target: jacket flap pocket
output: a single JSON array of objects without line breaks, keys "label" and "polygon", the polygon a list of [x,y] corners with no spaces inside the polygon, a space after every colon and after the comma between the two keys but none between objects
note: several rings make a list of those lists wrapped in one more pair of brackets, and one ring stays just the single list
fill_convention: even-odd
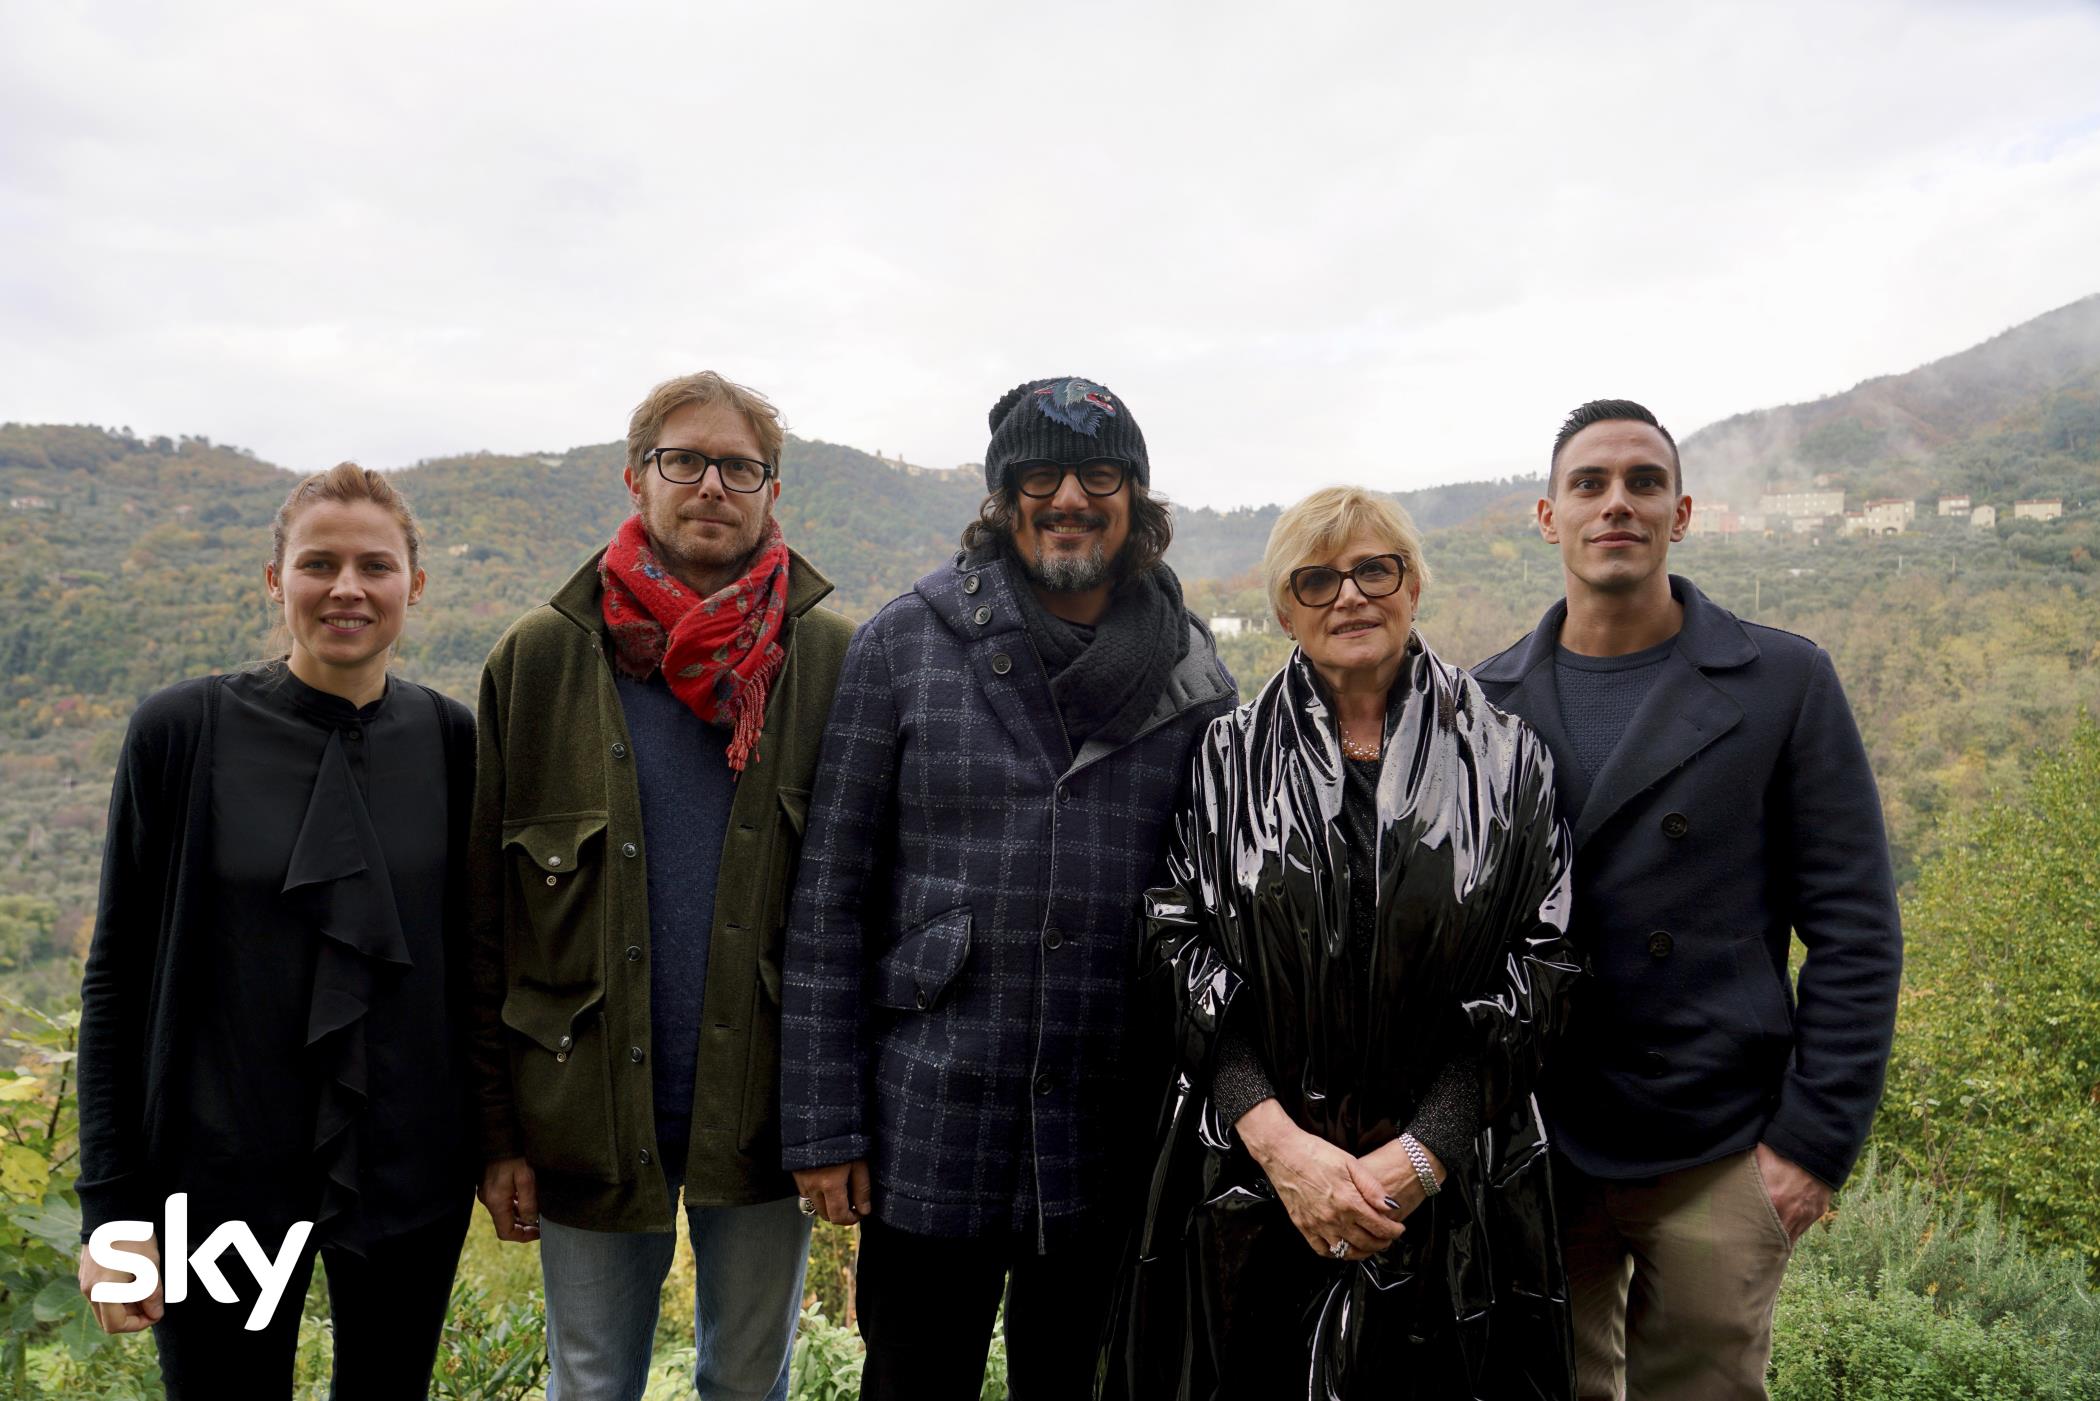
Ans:
[{"label": "jacket flap pocket", "polygon": [[503,838],[505,846],[519,849],[536,866],[554,873],[563,873],[577,869],[582,848],[592,838],[604,830],[607,816],[603,813],[583,813],[505,825]]},{"label": "jacket flap pocket", "polygon": [[901,935],[878,960],[874,968],[873,999],[876,1005],[895,1010],[929,1010],[938,1004],[967,957],[971,936],[971,914],[968,907],[960,907],[933,917]]},{"label": "jacket flap pocket", "polygon": [[602,986],[568,992],[528,986],[517,986],[508,990],[501,1011],[501,1019],[505,1025],[563,1059],[573,1049],[577,1024],[604,1001]]}]

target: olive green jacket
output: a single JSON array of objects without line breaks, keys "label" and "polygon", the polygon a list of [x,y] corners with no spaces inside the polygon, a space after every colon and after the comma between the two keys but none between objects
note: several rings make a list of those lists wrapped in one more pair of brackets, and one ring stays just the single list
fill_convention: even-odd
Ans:
[{"label": "olive green jacket", "polygon": [[[671,1231],[674,1205],[658,1155],[653,1118],[647,857],[636,772],[602,616],[595,556],[544,605],[521,617],[497,643],[485,666],[479,695],[477,776],[468,862],[472,901],[469,1024],[484,1158],[524,1157],[535,1170],[541,1211],[562,1224],[608,1231]],[[839,613],[815,607],[832,585],[791,550],[784,667],[772,686],[757,754],[736,783],[716,892],[685,1187],[692,1204],[737,1204],[776,1199],[793,1190],[777,1159],[782,930],[824,728],[852,627]]]}]

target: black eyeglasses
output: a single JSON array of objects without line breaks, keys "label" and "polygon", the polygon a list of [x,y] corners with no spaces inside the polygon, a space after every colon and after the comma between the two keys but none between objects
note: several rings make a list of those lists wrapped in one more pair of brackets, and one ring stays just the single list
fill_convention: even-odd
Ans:
[{"label": "black eyeglasses", "polygon": [[757,492],[774,475],[774,469],[769,463],[742,457],[713,457],[695,450],[659,447],[644,454],[644,461],[653,463],[664,479],[675,484],[694,484],[703,481],[709,467],[715,467],[724,490],[741,493]]},{"label": "black eyeglasses", "polygon": [[1346,572],[1324,565],[1309,565],[1293,570],[1288,577],[1289,589],[1300,605],[1307,607],[1326,607],[1337,598],[1344,578],[1354,579],[1359,590],[1366,599],[1388,596],[1399,590],[1407,569],[1407,561],[1400,554],[1382,554],[1363,559]]},{"label": "black eyeglasses", "polygon": [[1022,495],[1034,499],[1047,499],[1057,494],[1067,473],[1076,475],[1084,493],[1091,497],[1113,496],[1122,486],[1129,471],[1129,464],[1120,461],[1103,459],[1083,464],[1068,464],[1052,462],[1026,462],[1015,465],[1012,471],[1017,488]]}]

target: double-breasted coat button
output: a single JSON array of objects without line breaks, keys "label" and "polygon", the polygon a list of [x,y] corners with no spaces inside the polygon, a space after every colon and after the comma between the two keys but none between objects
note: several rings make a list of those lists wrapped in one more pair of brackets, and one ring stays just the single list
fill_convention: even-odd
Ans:
[{"label": "double-breasted coat button", "polygon": [[1003,652],[994,653],[991,659],[991,666],[994,673],[1002,676],[1010,672],[1012,665],[1011,657]]},{"label": "double-breasted coat button", "polygon": [[981,584],[979,577],[975,575],[970,575],[965,578],[962,586],[965,593],[973,595],[978,592]]},{"label": "double-breasted coat button", "polygon": [[1647,942],[1648,951],[1653,958],[1660,960],[1670,956],[1674,947],[1674,941],[1670,932],[1657,930],[1651,933]]},{"label": "double-breasted coat button", "polygon": [[1673,839],[1682,838],[1689,830],[1689,821],[1683,813],[1672,812],[1662,817],[1661,828],[1666,837]]},{"label": "double-breasted coat button", "polygon": [[558,886],[559,882],[558,877],[551,874],[545,878],[545,884],[551,887]]},{"label": "double-breasted coat button", "polygon": [[1641,1059],[1641,1069],[1643,1074],[1650,1078],[1659,1078],[1668,1071],[1668,1062],[1659,1052],[1645,1052]]},{"label": "double-breasted coat button", "polygon": [[652,1161],[652,1154],[647,1148],[640,1150],[638,1157],[641,1165],[648,1166]]},{"label": "double-breasted coat button", "polygon": [[1039,1096],[1045,1096],[1051,1093],[1054,1088],[1054,1077],[1048,1073],[1038,1074],[1034,1082],[1035,1093]]},{"label": "double-breasted coat button", "polygon": [[635,858],[638,854],[638,845],[631,841],[623,843],[622,850],[623,855],[628,858]]},{"label": "double-breasted coat button", "polygon": [[1043,946],[1048,950],[1054,951],[1060,948],[1063,942],[1061,932],[1053,927],[1045,931],[1042,940]]},{"label": "double-breasted coat button", "polygon": [[624,759],[629,751],[625,743],[616,741],[610,747],[611,756],[615,759]]},{"label": "double-breasted coat button", "polygon": [[930,1006],[930,996],[925,989],[921,988],[916,991],[915,1003],[919,1010],[927,1010]]},{"label": "double-breasted coat button", "polygon": [[644,954],[639,945],[629,945],[624,952],[628,962],[639,962]]},{"label": "double-breasted coat button", "polygon": [[980,606],[973,612],[973,620],[978,626],[983,626],[989,623],[993,615],[993,610],[988,606]]},{"label": "double-breasted coat button", "polygon": [[558,1044],[559,1049],[565,1051],[570,1049],[573,1044],[573,1036],[565,1035],[559,1039]]},{"label": "double-breasted coat button", "polygon": [[644,1052],[639,1046],[631,1046],[629,1054],[631,1062],[638,1065],[642,1063],[645,1057]]},{"label": "double-breasted coat button", "polygon": [[568,1058],[568,1052],[558,1052],[556,1056],[557,1063],[565,1063]]},{"label": "double-breasted coat button", "polygon": [[1056,790],[1056,801],[1061,805],[1068,804],[1071,800],[1071,793],[1068,786],[1060,784]]},{"label": "double-breasted coat button", "polygon": [[558,854],[551,854],[546,859],[546,864],[551,868],[556,868],[562,865],[562,857]]}]

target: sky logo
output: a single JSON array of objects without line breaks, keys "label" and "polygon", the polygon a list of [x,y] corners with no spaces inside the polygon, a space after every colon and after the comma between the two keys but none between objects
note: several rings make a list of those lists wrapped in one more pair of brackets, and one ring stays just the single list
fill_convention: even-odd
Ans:
[{"label": "sky logo", "polygon": [[[250,1332],[265,1329],[280,1302],[314,1224],[310,1221],[294,1222],[273,1260],[244,1221],[233,1220],[221,1224],[191,1252],[186,1194],[177,1193],[166,1199],[160,1254],[166,1273],[163,1301],[172,1305],[186,1300],[192,1274],[214,1301],[237,1304],[239,1298],[217,1263],[229,1247],[238,1254],[262,1288],[243,1327]],[[154,1240],[154,1226],[149,1221],[119,1220],[104,1223],[92,1232],[87,1250],[91,1258],[105,1268],[132,1274],[131,1282],[104,1281],[94,1285],[89,1296],[94,1302],[130,1304],[146,1299],[162,1281],[153,1258],[120,1247],[125,1244],[141,1244]]]}]

